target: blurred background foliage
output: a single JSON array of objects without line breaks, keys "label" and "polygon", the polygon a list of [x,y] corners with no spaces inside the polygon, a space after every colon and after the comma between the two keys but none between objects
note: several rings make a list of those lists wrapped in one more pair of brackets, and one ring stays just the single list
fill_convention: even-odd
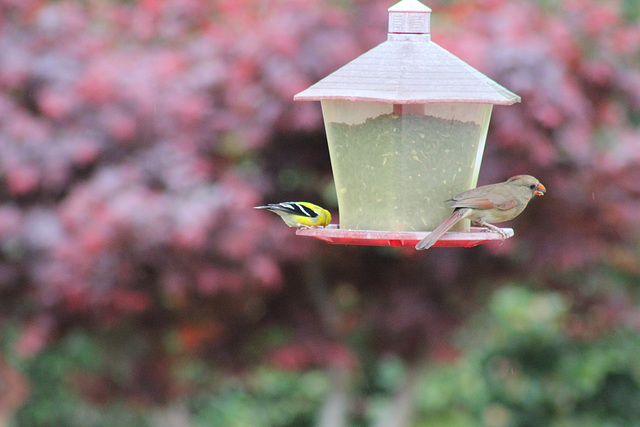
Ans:
[{"label": "blurred background foliage", "polygon": [[422,253],[400,249],[332,246],[296,236],[277,217],[251,209],[258,204],[303,199],[337,210],[320,110],[316,103],[292,103],[292,96],[385,39],[389,1],[169,0],[120,1],[0,0],[0,424],[20,426],[333,426],[627,426],[640,425],[639,305],[640,261],[640,31],[638,3],[632,0],[510,1],[431,1],[433,40],[522,97],[521,105],[494,108],[480,179],[482,185],[522,172],[536,175],[550,191],[513,222],[516,238],[471,249],[435,249]]}]

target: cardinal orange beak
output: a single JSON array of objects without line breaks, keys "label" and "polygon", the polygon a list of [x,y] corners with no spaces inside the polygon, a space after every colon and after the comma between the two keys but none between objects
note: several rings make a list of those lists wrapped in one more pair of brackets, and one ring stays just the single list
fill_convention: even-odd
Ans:
[{"label": "cardinal orange beak", "polygon": [[546,188],[540,182],[535,189],[534,191],[534,195],[539,196],[543,196],[546,192]]}]

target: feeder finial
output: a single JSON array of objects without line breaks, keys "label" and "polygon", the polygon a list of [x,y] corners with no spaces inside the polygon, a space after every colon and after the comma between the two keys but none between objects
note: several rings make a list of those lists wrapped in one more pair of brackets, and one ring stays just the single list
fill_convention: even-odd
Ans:
[{"label": "feeder finial", "polygon": [[430,41],[430,17],[431,9],[417,0],[403,0],[388,9],[389,15],[388,40],[401,41]]}]

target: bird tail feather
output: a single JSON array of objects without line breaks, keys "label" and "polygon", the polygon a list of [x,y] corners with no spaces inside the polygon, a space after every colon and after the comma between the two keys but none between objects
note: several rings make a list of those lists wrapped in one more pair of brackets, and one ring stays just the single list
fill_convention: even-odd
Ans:
[{"label": "bird tail feather", "polygon": [[432,246],[451,228],[458,222],[466,216],[472,210],[468,208],[461,208],[455,210],[447,219],[434,230],[418,243],[415,247],[418,250],[423,250],[428,249]]}]

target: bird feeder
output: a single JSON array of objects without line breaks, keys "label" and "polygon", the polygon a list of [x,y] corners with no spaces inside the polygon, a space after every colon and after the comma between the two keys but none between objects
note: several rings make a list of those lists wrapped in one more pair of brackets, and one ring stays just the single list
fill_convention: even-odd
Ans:
[{"label": "bird feeder", "polygon": [[[501,86],[430,40],[430,8],[415,0],[403,0],[389,9],[389,30],[387,40],[295,96],[296,101],[321,101],[322,108],[338,202],[340,225],[323,229],[299,230],[298,234],[316,237],[332,243],[404,246],[413,245],[442,222],[452,211],[444,202],[457,194],[476,186],[493,104],[510,105],[520,101],[520,97]],[[460,233],[449,233],[435,246],[473,246],[485,241],[504,238],[498,233],[470,229],[468,221],[464,219],[454,230]]]}]

